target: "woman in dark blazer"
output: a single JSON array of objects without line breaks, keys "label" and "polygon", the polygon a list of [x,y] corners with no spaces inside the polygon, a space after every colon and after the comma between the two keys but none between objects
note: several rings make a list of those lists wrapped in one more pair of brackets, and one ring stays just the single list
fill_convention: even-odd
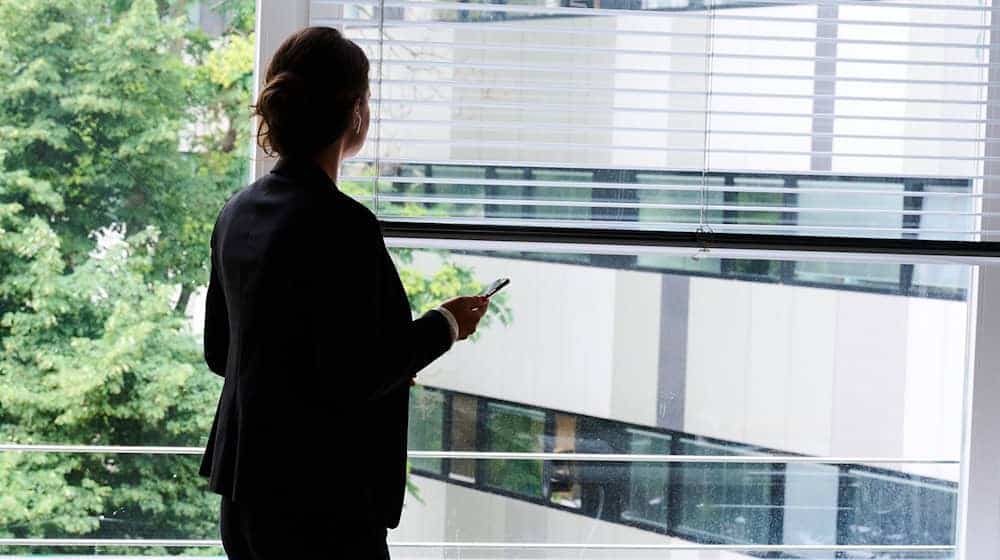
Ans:
[{"label": "woman in dark blazer", "polygon": [[275,53],[255,107],[259,119],[258,140],[264,149],[281,156],[273,171],[234,195],[220,212],[211,239],[211,273],[205,313],[205,358],[212,371],[226,377],[201,467],[211,490],[221,495],[221,534],[229,559],[387,558],[386,529],[398,526],[404,496],[409,385],[416,373],[474,331],[490,302],[482,297],[458,297],[414,320],[402,285],[385,246],[378,221],[368,209],[339,191],[335,182],[342,159],[355,155],[365,142],[369,121],[368,59],[360,48],[332,28],[312,27],[292,35]]}]

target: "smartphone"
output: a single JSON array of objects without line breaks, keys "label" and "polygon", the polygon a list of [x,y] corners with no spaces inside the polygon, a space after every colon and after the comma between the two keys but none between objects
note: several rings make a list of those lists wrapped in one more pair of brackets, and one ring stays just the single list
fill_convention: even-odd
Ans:
[{"label": "smartphone", "polygon": [[510,283],[510,278],[501,278],[496,280],[488,286],[481,291],[478,295],[482,297],[490,298]]}]

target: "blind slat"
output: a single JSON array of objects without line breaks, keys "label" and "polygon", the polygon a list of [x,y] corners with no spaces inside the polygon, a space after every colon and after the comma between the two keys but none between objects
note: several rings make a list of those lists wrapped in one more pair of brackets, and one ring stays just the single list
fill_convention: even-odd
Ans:
[{"label": "blind slat", "polygon": [[380,175],[375,176],[353,175],[342,175],[339,180],[354,182],[386,182],[398,184],[414,184],[453,185],[495,187],[524,187],[543,190],[551,188],[635,190],[642,191],[665,192],[753,193],[762,194],[811,194],[830,195],[853,194],[884,197],[900,197],[922,199],[1000,199],[1000,194],[986,194],[973,192],[918,191],[874,189],[846,188],[820,188],[798,187],[790,188],[780,187],[733,185],[726,186],[690,184],[598,182],[549,181],[530,179],[516,180],[436,177],[430,176],[402,176]]},{"label": "blind slat", "polygon": [[[572,111],[606,109],[620,113],[673,114],[691,114],[702,115],[707,113],[723,116],[811,119],[817,117],[827,117],[843,121],[850,120],[939,123],[982,125],[999,123],[1000,119],[970,119],[939,117],[908,116],[904,117],[826,113],[796,113],[748,111],[734,111],[703,109],[653,108],[618,106],[600,106],[536,103],[527,101],[520,103],[485,102],[481,103],[462,103],[460,108],[501,109],[508,109],[526,111]],[[452,101],[423,99],[383,98],[372,97],[372,102],[376,103],[412,106],[429,105],[453,107]]]},{"label": "blind slat", "polygon": [[717,72],[710,72],[702,70],[666,70],[658,69],[587,65],[576,68],[556,65],[528,65],[493,63],[473,63],[433,60],[411,60],[382,58],[379,65],[422,67],[444,67],[486,71],[495,70],[529,72],[564,73],[603,73],[660,76],[687,76],[737,79],[754,80],[778,80],[823,82],[918,85],[934,85],[980,87],[988,85],[985,81],[944,80],[932,80],[851,76],[814,76],[799,74],[784,74]]},{"label": "blind slat", "polygon": [[[860,64],[918,66],[941,66],[953,68],[979,68],[1000,67],[1000,63],[970,63],[945,60],[916,61],[843,57],[809,56],[796,56],[777,54],[748,54],[713,51],[710,55],[706,52],[665,50],[599,48],[589,48],[588,52],[598,54],[673,57],[726,59],[760,61],[817,62]],[[466,50],[507,51],[528,55],[535,53],[571,53],[576,54],[580,51],[572,47],[528,44],[506,45],[490,43],[420,41],[422,47],[454,48]],[[356,38],[352,40],[361,45],[412,46],[412,42],[404,40],[371,38]]]},{"label": "blind slat", "polygon": [[433,204],[481,205],[527,207],[563,207],[617,209],[653,209],[697,212],[702,209],[715,212],[795,213],[836,214],[873,214],[911,216],[953,216],[962,217],[985,216],[999,216],[1000,212],[968,212],[882,209],[874,208],[844,208],[785,206],[762,206],[731,204],[667,203],[645,202],[609,202],[597,200],[539,199],[511,199],[495,197],[485,198],[479,197],[417,196],[379,193],[378,198],[382,202]]},{"label": "blind slat", "polygon": [[[493,81],[486,83],[472,81],[408,79],[399,79],[383,78],[381,84],[421,87],[428,86],[464,89],[500,89],[518,92],[539,91],[562,91],[571,86],[576,92],[613,93],[625,94],[694,96],[703,97],[709,95],[704,91],[664,88],[659,89],[645,88],[614,87],[580,84],[539,83],[526,80],[518,83]],[[714,90],[710,93],[712,98],[736,97],[734,98],[821,100],[851,102],[895,103],[950,105],[964,105],[980,107],[1000,105],[1000,101],[990,101],[975,98],[959,99],[915,97],[874,97],[816,93],[808,94],[744,91],[722,91]]]},{"label": "blind slat", "polygon": [[[508,33],[518,35],[534,32],[543,33],[614,36],[639,36],[663,38],[668,37],[723,40],[782,42],[815,44],[834,43],[841,45],[904,47],[918,48],[967,49],[983,50],[983,43],[938,42],[916,41],[896,41],[880,39],[823,38],[769,35],[765,36],[748,34],[689,32],[667,31],[652,31],[637,29],[623,29],[577,28],[542,26],[523,26],[503,25],[489,31],[493,34]],[[313,25],[323,25],[346,28],[350,31],[357,30],[376,31],[380,28],[387,29],[414,29],[418,28],[459,30],[472,28],[484,22],[461,22],[439,21],[408,22],[400,20],[385,20],[381,25],[373,19],[330,17],[314,19]]]},{"label": "blind slat", "polygon": [[1000,156],[939,156],[933,155],[851,152],[830,151],[776,150],[734,148],[711,146],[705,148],[643,145],[608,144],[582,144],[567,142],[553,142],[549,143],[526,141],[429,139],[408,137],[397,139],[383,137],[378,138],[382,142],[416,145],[443,145],[468,148],[491,147],[514,148],[532,150],[589,150],[626,151],[650,151],[660,153],[700,153],[707,152],[752,155],[802,156],[821,155],[829,155],[842,157],[861,158],[942,161],[1000,161]]},{"label": "blind slat", "polygon": [[[533,6],[527,5],[429,1],[423,2],[411,2],[403,0],[328,0],[329,5],[344,4],[364,6],[395,8],[411,8],[473,12],[587,17],[638,16],[661,19],[667,18],[708,20],[707,11],[630,10],[626,9]],[[926,29],[953,29],[979,31],[990,30],[988,25],[976,24],[900,21],[890,21],[875,19],[831,19],[820,17],[810,18],[768,15],[744,15],[716,10],[711,13],[710,19],[717,21],[772,22],[791,24],[814,24],[835,22],[840,25],[894,27]]]},{"label": "blind slat", "polygon": [[[356,164],[417,165],[478,167],[549,169],[572,171],[579,169],[581,165],[562,163],[555,163],[524,159],[515,161],[489,158],[473,159],[462,158],[438,159],[432,158],[422,159],[418,162],[410,159],[387,155],[380,156],[377,161],[369,155],[361,154],[345,162],[348,166]],[[808,175],[818,178],[850,176],[851,180],[869,179],[875,181],[886,181],[890,182],[903,181],[919,182],[923,180],[951,182],[963,184],[968,180],[984,178],[984,175],[971,176],[948,174],[932,174],[894,173],[890,176],[884,173],[870,172],[853,172],[849,173],[833,170],[812,170],[788,173],[792,176],[804,177]],[[655,172],[671,171],[688,175],[706,173],[720,173],[720,170],[708,170],[703,167],[671,168],[655,165],[623,165],[601,164],[600,169],[605,171],[620,172],[646,171]],[[765,175],[761,170],[742,168],[731,168],[724,171],[728,174],[745,175],[749,177]],[[583,167],[589,170],[596,166],[592,165]]]},{"label": "blind slat", "polygon": [[[969,5],[911,2],[888,2],[876,4],[869,0],[838,0],[837,4],[841,6],[863,6],[876,9],[889,8],[923,9],[928,10],[944,10],[958,12],[988,12],[991,8],[987,5]],[[782,7],[806,5],[812,3],[801,0],[753,0],[752,3],[740,2],[715,2],[711,7],[725,9],[755,7]],[[356,3],[343,0],[313,0],[314,9],[334,5],[338,6]]]},{"label": "blind slat", "polygon": [[[412,127],[448,127],[457,129],[478,128],[493,130],[510,129],[527,131],[534,130],[559,130],[571,132],[589,131],[594,132],[653,133],[690,134],[705,135],[705,130],[692,128],[646,127],[619,126],[615,125],[539,124],[528,122],[510,122],[457,119],[448,121],[427,119],[383,118],[378,121],[389,125]],[[818,138],[887,141],[905,140],[927,142],[956,142],[986,144],[1000,143],[1000,139],[987,139],[980,136],[968,137],[921,136],[915,135],[841,134],[830,132],[791,132],[764,130],[715,129],[710,132],[714,136],[767,136],[789,138]]]}]

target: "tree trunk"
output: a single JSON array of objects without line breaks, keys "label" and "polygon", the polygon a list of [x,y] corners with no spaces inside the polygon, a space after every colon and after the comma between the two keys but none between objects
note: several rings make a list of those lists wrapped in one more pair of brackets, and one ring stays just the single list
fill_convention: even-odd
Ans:
[{"label": "tree trunk", "polygon": [[193,294],[194,288],[187,284],[182,284],[180,294],[177,302],[174,308],[175,312],[183,314],[185,313],[191,296]]}]

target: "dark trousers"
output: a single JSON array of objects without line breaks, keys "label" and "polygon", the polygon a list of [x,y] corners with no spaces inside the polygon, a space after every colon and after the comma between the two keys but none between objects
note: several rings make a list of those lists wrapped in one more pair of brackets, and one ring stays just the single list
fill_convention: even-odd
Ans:
[{"label": "dark trousers", "polygon": [[323,508],[304,499],[302,503],[292,502],[245,505],[223,497],[221,507],[221,534],[223,545],[229,560],[343,559],[372,560],[389,560],[390,556],[386,542],[386,529],[362,526],[338,520],[332,513],[336,506],[327,504]]}]

